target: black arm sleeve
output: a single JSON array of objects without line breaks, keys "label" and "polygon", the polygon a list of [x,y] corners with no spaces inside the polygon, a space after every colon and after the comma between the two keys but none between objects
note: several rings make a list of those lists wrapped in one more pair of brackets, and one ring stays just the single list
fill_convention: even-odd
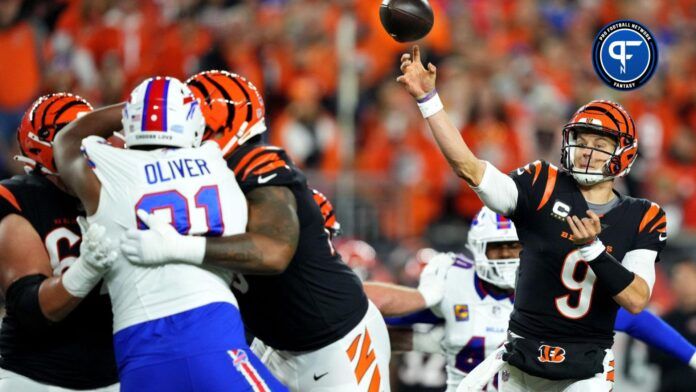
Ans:
[{"label": "black arm sleeve", "polygon": [[612,297],[618,294],[631,284],[634,278],[635,274],[627,269],[612,256],[605,251],[600,254],[597,258],[589,263],[589,265],[597,277],[599,282],[608,290]]},{"label": "black arm sleeve", "polygon": [[39,288],[41,284],[47,277],[42,274],[35,274],[22,277],[10,285],[6,294],[6,305],[7,315],[15,318],[22,327],[31,330],[40,330],[49,326],[53,323],[45,317],[41,310],[39,302]]}]

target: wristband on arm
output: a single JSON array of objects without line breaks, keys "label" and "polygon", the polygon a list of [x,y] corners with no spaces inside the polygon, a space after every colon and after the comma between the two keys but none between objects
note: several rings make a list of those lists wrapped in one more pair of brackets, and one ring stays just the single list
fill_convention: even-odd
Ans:
[{"label": "wristband on arm", "polygon": [[434,89],[421,99],[417,99],[417,103],[420,110],[424,118],[428,118],[429,117],[444,109],[444,105],[440,99],[436,89]]},{"label": "wristband on arm", "polygon": [[618,294],[631,284],[634,279],[635,274],[627,269],[612,256],[606,252],[606,248],[598,238],[590,244],[583,246],[580,250],[580,254],[589,265],[601,283],[609,292],[613,296]]}]

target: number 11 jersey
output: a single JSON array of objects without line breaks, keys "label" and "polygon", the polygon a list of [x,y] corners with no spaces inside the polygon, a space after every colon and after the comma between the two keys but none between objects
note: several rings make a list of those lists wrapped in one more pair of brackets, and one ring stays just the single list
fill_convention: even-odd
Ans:
[{"label": "number 11 jersey", "polygon": [[[149,151],[127,150],[112,147],[99,137],[89,137],[82,141],[83,154],[102,184],[98,211],[87,220],[104,225],[111,240],[117,240],[126,230],[137,227],[144,230],[146,226],[135,216],[138,209],[167,217],[180,234],[214,236],[226,236],[245,232],[247,220],[247,206],[245,198],[216,143],[206,143],[198,148],[162,149]],[[133,325],[182,312],[215,302],[225,302],[238,305],[229,287],[232,273],[213,267],[202,267],[178,263],[147,267],[133,265],[121,254],[104,278],[111,296],[114,319],[114,333]]]},{"label": "number 11 jersey", "polygon": [[[584,218],[589,207],[572,175],[546,162],[537,161],[519,169],[511,175],[518,189],[518,198],[515,210],[510,218],[514,221],[523,249],[521,254],[517,280],[515,305],[510,321],[510,330],[523,337],[561,342],[596,343],[608,348],[612,346],[614,322],[619,306],[579,253],[571,240],[571,230],[564,218],[574,215]],[[611,255],[620,262],[629,251],[642,249],[659,252],[664,248],[666,236],[666,218],[663,210],[656,204],[644,199],[633,198],[615,193],[619,200],[617,205],[600,218],[602,227],[599,237]]]}]

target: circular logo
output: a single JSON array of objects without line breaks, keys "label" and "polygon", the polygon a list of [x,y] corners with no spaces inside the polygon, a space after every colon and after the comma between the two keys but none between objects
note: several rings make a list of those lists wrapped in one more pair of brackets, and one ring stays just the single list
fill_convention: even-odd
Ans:
[{"label": "circular logo", "polygon": [[596,74],[608,85],[616,90],[631,90],[640,87],[650,79],[657,67],[658,57],[657,44],[651,32],[644,26],[637,22],[629,20],[620,20],[611,23],[602,28],[595,38],[593,48],[593,63]]}]

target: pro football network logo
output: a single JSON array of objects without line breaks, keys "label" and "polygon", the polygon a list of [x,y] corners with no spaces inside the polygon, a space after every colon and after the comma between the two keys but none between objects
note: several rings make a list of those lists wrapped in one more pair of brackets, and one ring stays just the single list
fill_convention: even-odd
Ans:
[{"label": "pro football network logo", "polygon": [[595,38],[593,48],[593,63],[596,74],[608,85],[616,90],[630,90],[638,88],[647,82],[652,76],[657,66],[658,60],[658,53],[657,44],[651,32],[644,26],[637,22],[629,20],[620,20],[611,23],[602,28]]}]

